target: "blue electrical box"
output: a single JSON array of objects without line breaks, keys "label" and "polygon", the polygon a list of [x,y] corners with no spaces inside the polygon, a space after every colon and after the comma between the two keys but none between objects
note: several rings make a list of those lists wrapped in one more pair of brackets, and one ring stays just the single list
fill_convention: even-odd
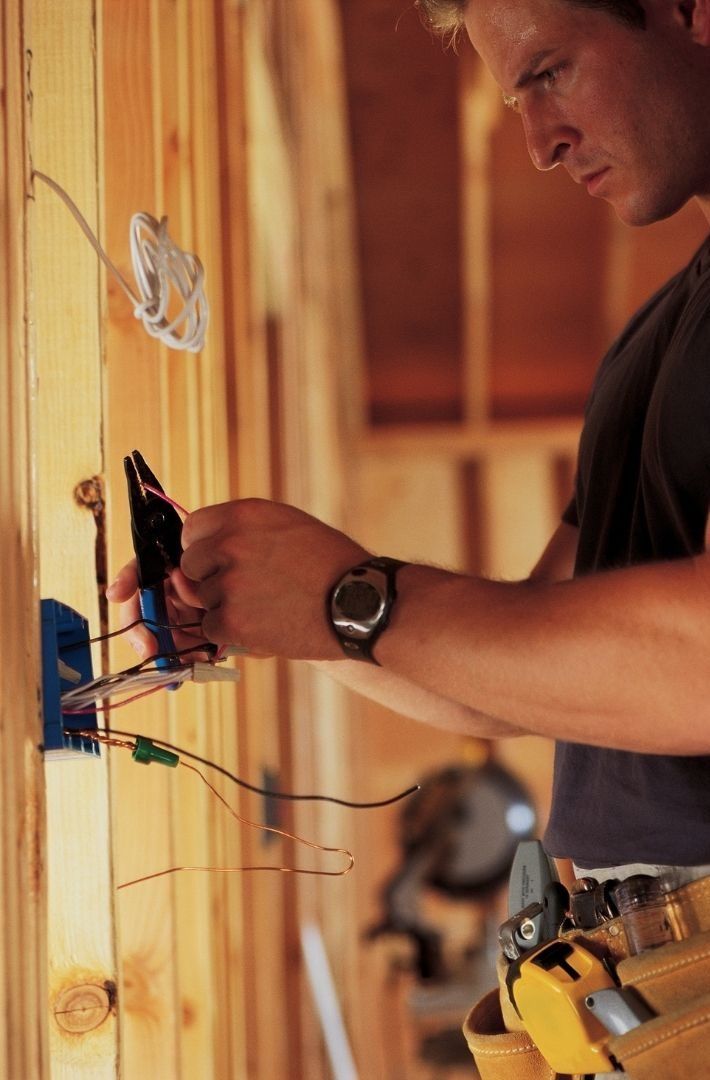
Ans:
[{"label": "blue electrical box", "polygon": [[53,599],[42,599],[41,607],[43,679],[42,684],[42,703],[44,722],[44,751],[46,757],[56,758],[88,754],[99,757],[99,743],[86,736],[70,733],[98,729],[97,716],[94,710],[77,715],[66,714],[61,711],[61,693],[93,679],[89,628],[87,620],[71,608]]}]

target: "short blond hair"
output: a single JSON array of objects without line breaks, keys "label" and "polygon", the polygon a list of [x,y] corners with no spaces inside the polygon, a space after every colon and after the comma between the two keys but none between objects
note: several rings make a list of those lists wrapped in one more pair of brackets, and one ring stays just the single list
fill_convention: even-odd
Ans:
[{"label": "short blond hair", "polygon": [[[464,26],[465,14],[471,0],[415,0],[415,4],[427,25],[435,32],[455,42]],[[578,5],[605,11],[624,22],[636,28],[643,28],[645,24],[645,13],[641,0],[567,0]]]},{"label": "short blond hair", "polygon": [[416,0],[416,6],[419,10],[425,23],[435,32],[455,42],[464,26],[464,21],[468,0]]}]

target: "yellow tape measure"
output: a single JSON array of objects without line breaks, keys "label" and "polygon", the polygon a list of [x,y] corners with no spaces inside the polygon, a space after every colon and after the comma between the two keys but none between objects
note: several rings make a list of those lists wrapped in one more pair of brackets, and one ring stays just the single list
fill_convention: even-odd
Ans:
[{"label": "yellow tape measure", "polygon": [[615,983],[602,961],[581,945],[571,940],[555,939],[523,955],[510,966],[506,982],[510,998],[530,1036],[546,1060],[556,1072],[571,1074],[614,1072],[614,1066],[605,1050],[610,1035],[585,1004],[586,997],[600,990],[615,987]]}]

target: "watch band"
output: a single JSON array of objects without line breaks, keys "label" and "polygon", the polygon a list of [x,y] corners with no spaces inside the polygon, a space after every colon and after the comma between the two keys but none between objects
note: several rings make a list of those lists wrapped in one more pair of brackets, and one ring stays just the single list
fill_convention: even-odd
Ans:
[{"label": "watch band", "polygon": [[[397,596],[396,575],[399,569],[409,564],[402,560],[381,556],[366,561],[353,567],[337,581],[328,594],[327,603],[328,618],[345,654],[348,658],[366,661],[380,666],[372,651],[375,644],[389,623],[392,608]],[[346,615],[338,613],[337,606],[338,593],[345,586],[357,582],[358,578],[367,581],[380,595],[380,609],[371,627],[366,629],[354,619],[349,623]],[[374,580],[370,571],[374,571],[382,577]]]}]

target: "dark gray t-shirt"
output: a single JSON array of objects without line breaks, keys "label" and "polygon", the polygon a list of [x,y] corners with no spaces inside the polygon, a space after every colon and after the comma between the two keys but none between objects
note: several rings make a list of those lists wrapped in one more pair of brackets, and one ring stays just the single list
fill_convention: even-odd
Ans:
[{"label": "dark gray t-shirt", "polygon": [[[685,269],[673,278],[635,315],[602,362],[588,404],[580,444],[575,498],[563,517],[580,528],[575,575],[651,561],[684,557],[703,551],[710,499],[710,237]],[[642,754],[560,742],[556,748],[552,812],[544,842],[552,856],[573,858],[578,865],[589,868],[632,862],[690,865],[710,863],[710,757],[683,757]],[[708,690],[710,694],[710,641],[708,645]]]}]

